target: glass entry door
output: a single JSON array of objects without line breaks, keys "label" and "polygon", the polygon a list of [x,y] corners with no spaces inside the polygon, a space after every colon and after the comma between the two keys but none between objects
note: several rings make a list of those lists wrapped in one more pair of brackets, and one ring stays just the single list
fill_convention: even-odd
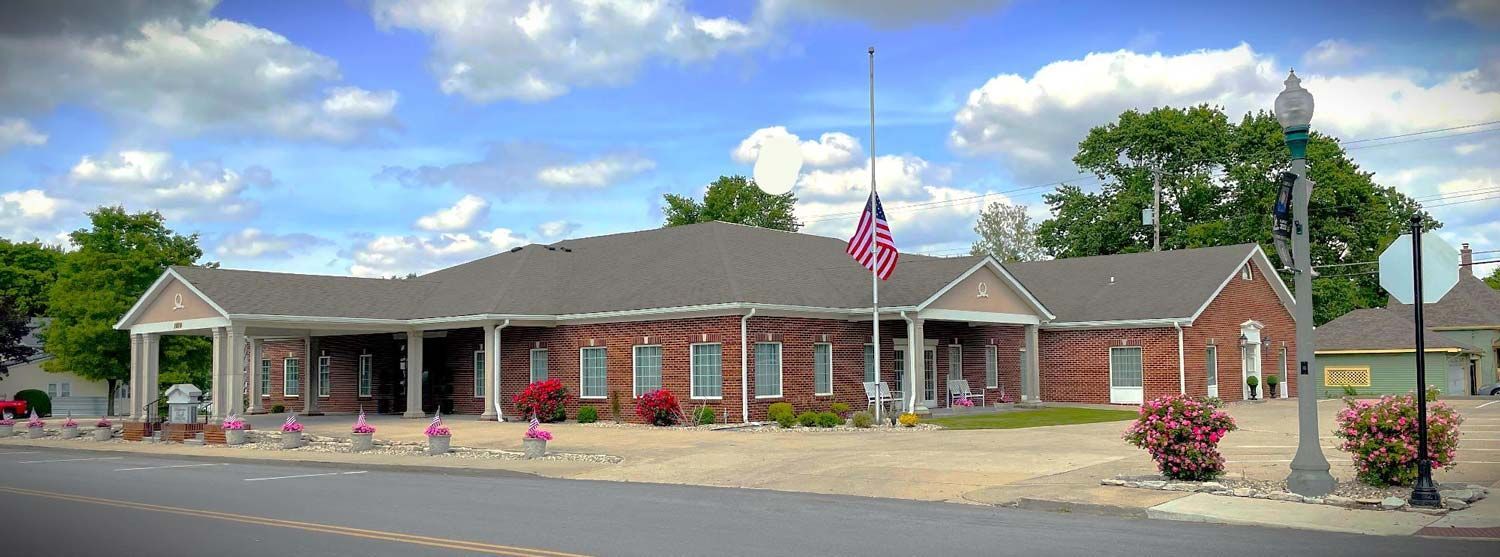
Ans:
[{"label": "glass entry door", "polygon": [[923,404],[930,408],[936,408],[937,396],[936,350],[932,348],[926,348],[924,351],[924,366]]}]

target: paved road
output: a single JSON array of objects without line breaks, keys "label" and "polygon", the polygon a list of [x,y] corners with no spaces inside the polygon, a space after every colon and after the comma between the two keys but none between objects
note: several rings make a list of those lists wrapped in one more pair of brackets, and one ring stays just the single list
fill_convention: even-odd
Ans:
[{"label": "paved road", "polygon": [[85,451],[0,447],[0,548],[13,555],[247,555],[502,555],[563,557],[574,555],[1122,555],[1163,554],[1368,556],[1385,554],[1484,555],[1496,546],[1469,541],[1392,538],[1045,513],[977,506],[701,487],[546,479],[524,476],[482,476],[163,458]]}]

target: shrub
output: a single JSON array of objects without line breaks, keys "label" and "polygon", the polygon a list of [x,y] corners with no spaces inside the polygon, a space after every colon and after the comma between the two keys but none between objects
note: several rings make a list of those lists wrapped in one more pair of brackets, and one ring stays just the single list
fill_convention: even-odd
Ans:
[{"label": "shrub", "polygon": [[285,406],[280,404],[272,405],[271,413],[285,413]]},{"label": "shrub", "polygon": [[1124,439],[1131,444],[1147,450],[1164,476],[1178,480],[1201,481],[1215,478],[1223,472],[1224,459],[1217,449],[1218,442],[1230,431],[1238,428],[1230,416],[1220,411],[1218,404],[1207,399],[1176,395],[1167,395],[1146,402],[1141,406],[1137,420],[1125,431]]},{"label": "shrub", "polygon": [[915,427],[920,422],[920,418],[917,414],[908,412],[901,414],[898,421],[903,427]]},{"label": "shrub", "polygon": [[787,402],[779,402],[769,405],[767,414],[769,419],[780,422],[782,416],[796,416],[793,405]]},{"label": "shrub", "polygon": [[1257,387],[1259,384],[1259,379],[1255,375],[1251,375],[1246,377],[1246,385],[1250,387]]},{"label": "shrub", "polygon": [[840,417],[847,416],[850,409],[849,403],[835,402],[830,405],[830,411]]},{"label": "shrub", "polygon": [[638,398],[636,405],[637,416],[648,423],[659,426],[670,426],[679,422],[680,411],[674,395],[668,389],[659,389],[645,394]]},{"label": "shrub", "polygon": [[1280,379],[1278,375],[1272,374],[1268,374],[1265,379],[1266,384],[1269,388],[1274,389],[1280,384]]},{"label": "shrub", "polygon": [[798,422],[797,416],[789,413],[776,415],[775,421],[780,428],[790,428],[796,425]]},{"label": "shrub", "polygon": [[710,425],[716,423],[716,416],[715,411],[711,408],[706,406],[702,406],[694,411],[694,422],[700,425]]},{"label": "shrub", "polygon": [[873,425],[874,419],[873,415],[866,411],[858,411],[853,414],[852,419],[853,426],[857,428],[869,428]]},{"label": "shrub", "polygon": [[822,412],[817,415],[817,424],[819,427],[830,428],[843,424],[843,419],[838,414],[831,412]]},{"label": "shrub", "polygon": [[813,427],[817,425],[818,421],[818,413],[806,411],[797,415],[797,423],[804,427]]},{"label": "shrub", "polygon": [[520,413],[526,417],[536,416],[540,420],[550,422],[558,421],[566,418],[562,406],[567,395],[567,391],[558,379],[550,379],[531,383],[520,393],[513,397],[513,402]]},{"label": "shrub", "polygon": [[[1337,429],[1334,434],[1343,441],[1340,448],[1351,455],[1358,479],[1367,484],[1379,486],[1412,484],[1417,475],[1418,447],[1418,430],[1417,405],[1414,394],[1395,397],[1386,396],[1377,401],[1345,400],[1346,407],[1336,414]],[[1453,468],[1460,435],[1459,427],[1464,419],[1444,403],[1430,402],[1428,406],[1428,455],[1433,469]]]},{"label": "shrub", "polygon": [[1359,394],[1355,387],[1345,385],[1342,389],[1345,397],[1357,397]]},{"label": "shrub", "polygon": [[598,414],[596,409],[592,407],[581,407],[577,414],[577,422],[582,424],[598,422]]},{"label": "shrub", "polygon": [[51,403],[50,398],[45,392],[34,389],[26,389],[16,392],[13,397],[13,400],[22,400],[26,402],[26,407],[30,410],[35,412],[39,416],[45,417],[51,415]]}]

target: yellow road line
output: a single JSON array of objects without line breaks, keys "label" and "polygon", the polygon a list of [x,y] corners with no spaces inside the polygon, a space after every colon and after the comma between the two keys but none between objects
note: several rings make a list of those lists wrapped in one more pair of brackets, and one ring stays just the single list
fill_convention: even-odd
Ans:
[{"label": "yellow road line", "polygon": [[288,528],[314,532],[482,553],[512,557],[585,557],[578,554],[433,537],[278,519],[212,511],[175,507],[11,487],[0,486],[0,492],[92,504],[222,520],[251,524]]}]

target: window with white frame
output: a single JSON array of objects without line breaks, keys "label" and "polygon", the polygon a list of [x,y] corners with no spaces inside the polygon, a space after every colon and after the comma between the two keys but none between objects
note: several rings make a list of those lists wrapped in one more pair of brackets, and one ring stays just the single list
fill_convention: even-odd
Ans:
[{"label": "window with white frame", "polygon": [[1112,387],[1141,387],[1143,371],[1142,352],[1141,347],[1110,347],[1110,363],[1111,383]]},{"label": "window with white frame", "polygon": [[67,398],[71,396],[71,382],[63,382],[59,384],[59,397],[63,398]]},{"label": "window with white frame", "polygon": [[829,396],[833,394],[831,357],[832,345],[827,343],[816,343],[814,347],[813,355],[815,382],[815,396]]},{"label": "window with white frame", "polygon": [[962,346],[955,344],[949,346],[948,353],[948,380],[954,380],[963,379],[962,370]]},{"label": "window with white frame", "polygon": [[778,398],[782,396],[782,368],[781,353],[782,345],[778,343],[755,343],[755,394],[757,398]]},{"label": "window with white frame", "polygon": [[331,396],[331,357],[327,356],[321,356],[318,361],[318,396],[325,398]]},{"label": "window with white frame", "polygon": [[991,389],[995,389],[999,387],[998,371],[998,359],[997,346],[993,345],[987,345],[985,355],[985,376],[986,388]]},{"label": "window with white frame", "polygon": [[1244,280],[1253,280],[1254,276],[1252,267],[1250,263],[1246,263],[1241,272],[1241,278]]},{"label": "window with white frame", "polygon": [[299,396],[300,390],[300,379],[299,360],[295,358],[285,358],[283,364],[283,395],[289,397]]},{"label": "window with white frame", "polygon": [[651,392],[661,389],[661,364],[662,354],[660,345],[643,345],[634,347],[633,362],[633,374],[634,396],[638,397]]},{"label": "window with white frame", "polygon": [[1206,347],[1205,360],[1206,368],[1206,385],[1213,387],[1217,387],[1218,383],[1217,356],[1217,347],[1211,345]]},{"label": "window with white frame", "polygon": [[588,347],[580,349],[580,397],[590,399],[602,399],[607,397],[607,369],[605,347]]},{"label": "window with white frame", "polygon": [[49,399],[57,398],[57,389],[58,385],[55,383],[49,383],[47,386],[47,394]]},{"label": "window with white frame", "polygon": [[358,397],[367,398],[372,396],[373,386],[373,354],[360,354],[358,361]]},{"label": "window with white frame", "polygon": [[548,350],[539,348],[530,350],[530,382],[546,381],[548,377]]},{"label": "window with white frame", "polygon": [[271,368],[272,364],[270,359],[262,359],[260,362],[260,373],[259,380],[261,397],[265,398],[270,397],[271,385]]},{"label": "window with white frame", "polygon": [[871,343],[864,345],[864,382],[869,383],[878,382],[878,375],[875,366],[874,357],[875,359],[874,347]]},{"label": "window with white frame", "polygon": [[474,398],[482,398],[485,396],[486,382],[485,362],[486,352],[483,350],[478,350],[473,353],[472,364],[473,368],[474,392]]},{"label": "window with white frame", "polygon": [[720,344],[692,344],[691,349],[691,399],[718,399],[722,397],[722,349]]}]

